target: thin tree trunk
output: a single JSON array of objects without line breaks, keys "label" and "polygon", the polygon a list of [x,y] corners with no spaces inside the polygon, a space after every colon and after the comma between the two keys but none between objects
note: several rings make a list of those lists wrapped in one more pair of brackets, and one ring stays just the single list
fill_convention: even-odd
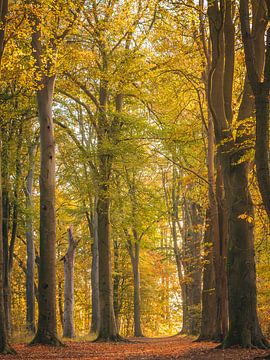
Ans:
[{"label": "thin tree trunk", "polygon": [[213,260],[213,245],[212,224],[210,220],[210,209],[208,209],[206,215],[206,225],[204,239],[204,248],[205,256],[203,260],[205,263],[203,267],[203,278],[202,301],[201,328],[199,337],[198,341],[206,341],[212,340],[212,341],[216,338],[217,330],[217,321],[216,316],[213,316],[213,312],[216,313],[216,306],[215,283],[215,270]]},{"label": "thin tree trunk", "polygon": [[92,230],[91,232],[91,227],[89,224],[89,228],[92,239],[93,237],[92,252],[91,277],[91,281],[92,293],[91,291],[92,308],[91,323],[90,334],[97,334],[99,330],[100,319],[99,302],[99,273],[98,266],[99,262],[98,249],[98,229],[96,209],[96,203],[95,205],[93,219]]},{"label": "thin tree trunk", "polygon": [[63,331],[64,327],[64,318],[63,301],[63,284],[62,280],[59,280],[58,283],[58,305],[60,321],[62,329]]},{"label": "thin tree trunk", "polygon": [[[5,271],[4,254],[3,231],[3,210],[2,187],[2,166],[1,161],[3,157],[2,148],[2,135],[0,130],[0,353],[5,354],[15,354],[15,351],[9,346],[8,339],[8,331],[6,327],[5,301],[4,291],[5,283]],[[0,18],[1,22],[0,37],[0,71],[4,49],[5,30],[6,20],[6,16],[8,13],[8,0],[0,0]]]},{"label": "thin tree trunk", "polygon": [[68,250],[66,254],[63,258],[64,264],[64,307],[63,330],[63,336],[69,338],[75,338],[74,315],[74,264],[75,254],[77,243],[74,239],[71,226],[68,230],[68,237],[69,243]]},{"label": "thin tree trunk", "polygon": [[20,187],[21,179],[21,157],[22,143],[23,127],[23,123],[22,120],[19,126],[19,127],[17,139],[16,160],[16,165],[15,163],[16,169],[14,185],[14,198],[12,206],[13,213],[12,214],[12,226],[10,243],[9,248],[9,276],[11,276],[11,274],[13,267],[13,256],[16,238],[17,233],[18,219],[18,192]]},{"label": "thin tree trunk", "polygon": [[32,201],[33,185],[34,177],[35,159],[34,159],[36,148],[36,144],[31,144],[28,151],[29,163],[29,168],[28,173],[26,179],[25,194],[26,200],[26,232],[27,254],[26,279],[26,326],[29,333],[35,333],[36,329],[35,320],[35,252],[33,230],[33,206]]},{"label": "thin tree trunk", "polygon": [[[3,250],[2,231],[3,218],[2,209],[2,191],[1,180],[0,183],[0,353],[5,354],[13,354],[15,353],[13,349],[9,346],[8,341],[8,333],[6,327],[5,311],[4,288],[4,260],[3,256],[4,256]],[[0,135],[0,155],[1,153],[0,162],[0,180],[1,178],[1,160],[2,154],[1,149],[2,151],[1,144],[1,133]]]},{"label": "thin tree trunk", "polygon": [[116,325],[119,333],[120,326],[119,321],[120,304],[119,303],[119,293],[120,277],[119,270],[120,272],[119,265],[119,244],[117,240],[113,240],[114,260],[114,266],[113,285],[113,296],[114,310]]},{"label": "thin tree trunk", "polygon": [[136,241],[134,245],[134,257],[132,263],[133,274],[134,284],[134,294],[133,292],[134,300],[134,333],[135,337],[142,337],[143,335],[141,327],[141,309],[140,288],[140,273],[139,269],[140,247],[140,242]]},{"label": "thin tree trunk", "polygon": [[197,335],[200,330],[200,314],[201,292],[201,272],[199,260],[200,256],[201,230],[199,227],[202,227],[202,220],[200,212],[201,211],[197,204],[193,203],[189,204],[186,199],[184,208],[185,214],[185,235],[183,243],[183,259],[182,261],[185,275],[184,279],[185,291],[185,296],[183,299],[183,326],[181,332],[186,334]]},{"label": "thin tree trunk", "polygon": [[[5,136],[5,141],[3,142],[2,157],[3,160],[2,163],[2,212],[3,215],[2,226],[3,251],[4,269],[3,275],[4,279],[4,301],[5,313],[6,329],[9,335],[11,331],[10,318],[10,288],[9,265],[9,218],[10,212],[9,189],[9,182],[8,165],[9,159],[7,133]],[[6,131],[3,128],[2,131]]]}]

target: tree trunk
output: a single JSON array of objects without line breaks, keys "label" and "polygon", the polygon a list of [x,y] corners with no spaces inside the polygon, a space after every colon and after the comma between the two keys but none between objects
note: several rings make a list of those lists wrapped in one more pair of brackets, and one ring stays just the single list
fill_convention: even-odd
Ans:
[{"label": "tree trunk", "polygon": [[[112,275],[111,252],[110,219],[110,198],[109,189],[113,159],[113,155],[110,149],[108,149],[108,141],[113,142],[114,131],[118,128],[117,115],[114,121],[110,121],[107,114],[108,96],[108,80],[101,80],[99,95],[98,138],[98,190],[97,212],[98,226],[97,225],[98,241],[99,269],[99,295],[100,317],[100,326],[97,341],[115,341],[120,340],[116,324],[113,305],[113,292]],[[103,70],[107,71],[107,61],[106,54],[103,52]]]},{"label": "tree trunk", "polygon": [[2,164],[1,168],[2,174],[1,180],[2,178],[2,231],[3,251],[4,271],[3,275],[4,281],[4,301],[5,313],[6,329],[9,335],[11,331],[10,306],[10,288],[9,265],[9,225],[10,209],[9,190],[10,186],[9,181],[9,138],[7,126],[3,126],[1,130],[2,130],[2,137],[3,141],[2,150]]},{"label": "tree trunk", "polygon": [[26,179],[25,194],[26,198],[26,232],[27,254],[26,279],[26,327],[29,333],[35,333],[36,329],[35,322],[35,261],[35,252],[33,230],[33,211],[32,196],[33,190],[34,172],[35,162],[34,157],[36,148],[36,144],[31,144],[28,151],[29,161],[29,168],[28,173]]},{"label": "tree trunk", "polygon": [[[256,118],[256,149],[255,153],[256,171],[258,182],[259,187],[264,206],[270,220],[270,181],[269,158],[269,83],[265,84],[258,84],[258,90],[255,94]],[[270,32],[268,29],[269,33],[269,48],[270,46]],[[269,70],[270,72],[270,65]]]},{"label": "tree trunk", "polygon": [[134,284],[134,291],[133,295],[134,299],[134,333],[135,337],[142,337],[143,335],[141,327],[141,309],[140,288],[140,277],[139,264],[140,248],[140,244],[137,240],[134,245],[134,257],[132,260],[132,265]]},{"label": "tree trunk", "polygon": [[[15,353],[13,349],[9,346],[8,341],[8,333],[6,327],[5,310],[4,287],[4,259],[2,235],[3,214],[2,211],[2,185],[1,187],[2,182],[0,181],[0,353],[5,354],[11,354]],[[1,160],[0,162],[0,178],[1,180]],[[0,152],[1,150],[1,136],[0,138]],[[0,161],[2,157],[2,152],[0,154],[1,154]]]},{"label": "tree trunk", "polygon": [[63,284],[62,280],[59,280],[58,283],[58,306],[60,321],[62,329],[63,330],[64,328],[64,318],[63,301]]},{"label": "tree trunk", "polygon": [[14,189],[13,194],[14,192],[14,198],[12,204],[12,226],[10,243],[9,248],[9,276],[11,276],[11,274],[13,267],[13,256],[16,238],[17,237],[18,217],[18,208],[19,210],[18,201],[18,192],[20,188],[21,182],[21,157],[23,129],[23,123],[21,119],[21,123],[19,125],[18,133],[17,138],[16,161],[15,166],[16,168],[15,172]]},{"label": "tree trunk", "polygon": [[250,27],[250,21],[249,10],[250,12],[249,0],[240,0],[240,17],[242,37],[244,48],[247,73],[250,85],[252,89],[255,98],[256,118],[256,130],[255,153],[256,172],[260,191],[264,206],[269,218],[270,218],[270,182],[269,153],[269,101],[270,79],[270,30],[268,26],[270,15],[270,1],[252,1],[252,33]]},{"label": "tree trunk", "polygon": [[248,187],[248,169],[249,165],[246,161],[237,165],[233,165],[224,173],[225,179],[225,188],[228,207],[229,219],[229,235],[227,272],[228,270],[228,283],[229,305],[229,332],[223,343],[223,347],[233,346],[240,343],[243,347],[259,346],[264,348],[267,344],[262,334],[257,315],[256,284],[256,277],[254,253],[253,234],[254,222],[253,206]]},{"label": "tree trunk", "polygon": [[182,262],[184,270],[184,279],[185,295],[182,300],[183,304],[183,324],[181,333],[192,335],[197,335],[200,330],[200,315],[201,293],[201,272],[199,260],[200,256],[201,231],[200,226],[202,226],[202,220],[199,206],[194,203],[189,204],[186,199],[184,208],[185,214],[185,236],[183,240],[183,258]]},{"label": "tree trunk", "polygon": [[52,105],[55,76],[51,77],[45,77],[41,89],[37,91],[37,97],[40,127],[40,154],[41,158],[40,171],[40,255],[39,282],[38,286],[39,298],[38,304],[39,308],[38,326],[36,335],[31,344],[42,343],[40,344],[61,345],[57,335],[56,312],[56,227],[55,206],[55,149],[52,114]]},{"label": "tree trunk", "polygon": [[111,247],[110,232],[109,209],[110,202],[108,197],[108,189],[106,185],[102,185],[100,190],[97,203],[98,225],[98,236],[99,270],[99,292],[100,314],[100,325],[99,334],[97,340],[100,341],[113,341],[117,340],[117,328],[115,320],[113,305],[113,294],[111,262]]},{"label": "tree trunk", "polygon": [[98,227],[96,209],[96,204],[95,206],[93,220],[93,230],[91,235],[93,239],[92,250],[92,254],[91,277],[91,281],[92,291],[91,295],[92,301],[92,310],[91,323],[90,334],[97,334],[99,330],[100,317],[99,304],[99,272],[98,268],[99,264],[98,245]]},{"label": "tree trunk", "polygon": [[113,240],[113,249],[114,257],[113,255],[114,260],[113,289],[113,301],[115,318],[117,329],[119,333],[120,326],[119,319],[120,311],[119,290],[120,282],[119,255],[119,244],[117,240]]},{"label": "tree trunk", "polygon": [[63,258],[64,264],[64,305],[63,332],[63,336],[69,338],[75,338],[74,321],[74,264],[75,254],[77,243],[74,239],[71,226],[68,230],[68,235],[69,245],[68,250],[66,254]]},{"label": "tree trunk", "polygon": [[[254,346],[265,347],[266,341],[262,334],[257,315],[256,300],[256,284],[253,233],[253,209],[248,186],[249,161],[242,157],[248,155],[245,146],[245,141],[249,140],[249,136],[244,133],[246,123],[242,123],[235,137],[231,134],[230,119],[226,115],[224,101],[224,82],[230,78],[228,72],[233,72],[233,65],[225,71],[224,63],[230,54],[224,52],[224,37],[227,33],[224,29],[224,13],[219,6],[219,2],[215,0],[208,8],[212,49],[212,66],[209,79],[209,104],[213,118],[220,162],[223,176],[226,204],[228,212],[228,243],[227,262],[229,317],[229,331],[222,344],[223,348],[234,345],[239,345],[245,347],[250,347]],[[232,16],[231,9],[226,7],[224,11],[231,11],[225,16]],[[247,101],[248,92],[244,91],[243,100]],[[238,118],[242,120],[239,111]]]},{"label": "tree trunk", "polygon": [[212,341],[216,338],[217,330],[217,317],[212,315],[216,313],[216,307],[215,284],[215,270],[213,260],[213,245],[212,224],[210,220],[210,209],[208,209],[206,216],[206,226],[204,238],[204,248],[205,256],[203,260],[204,261],[203,274],[202,304],[201,327],[200,333],[198,341]]},{"label": "tree trunk", "polygon": [[[4,286],[5,288],[5,273],[6,268],[4,260],[4,255],[3,228],[3,210],[2,187],[2,166],[1,161],[3,157],[2,148],[2,135],[0,130],[0,353],[5,354],[15,354],[15,351],[9,346],[8,341],[8,331],[6,327],[5,301]],[[4,50],[5,26],[6,22],[6,16],[8,12],[8,0],[0,0],[0,19],[2,25],[0,31],[0,69]]]}]

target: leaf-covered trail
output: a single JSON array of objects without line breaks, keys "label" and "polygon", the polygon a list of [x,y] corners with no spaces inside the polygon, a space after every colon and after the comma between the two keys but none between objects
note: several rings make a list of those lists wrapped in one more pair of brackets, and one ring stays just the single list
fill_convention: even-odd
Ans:
[{"label": "leaf-covered trail", "polygon": [[258,356],[263,356],[270,351],[258,350],[229,349],[225,350],[215,349],[216,344],[212,343],[197,343],[188,338],[178,336],[169,338],[155,339],[149,339],[147,338],[139,340],[135,343],[118,343],[114,344],[110,343],[74,342],[66,342],[67,346],[63,348],[57,348],[41,346],[29,347],[24,344],[15,344],[14,347],[19,354],[16,356],[0,356],[0,359],[67,359],[71,360],[76,359],[103,360],[123,360],[152,359],[167,360],[171,359],[218,360],[236,360],[253,359]]}]

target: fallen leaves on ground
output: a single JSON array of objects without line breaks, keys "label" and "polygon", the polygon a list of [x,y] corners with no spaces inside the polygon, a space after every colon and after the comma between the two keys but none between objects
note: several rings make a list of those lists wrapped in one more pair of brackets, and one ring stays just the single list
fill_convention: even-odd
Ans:
[{"label": "fallen leaves on ground", "polygon": [[64,342],[68,346],[59,348],[44,346],[38,346],[30,347],[25,344],[15,344],[14,347],[19,355],[13,356],[0,356],[0,359],[4,359],[8,360],[15,359],[67,359],[71,360],[75,359],[90,360],[138,360],[136,359],[145,360],[178,360],[189,359],[200,360],[239,360],[254,359],[255,357],[262,356],[269,354],[269,351],[261,350],[248,350],[237,348],[223,350],[215,348],[218,344],[207,342],[193,342],[191,338],[176,336],[175,337],[154,339],[142,338],[129,343],[97,343],[85,342]]}]

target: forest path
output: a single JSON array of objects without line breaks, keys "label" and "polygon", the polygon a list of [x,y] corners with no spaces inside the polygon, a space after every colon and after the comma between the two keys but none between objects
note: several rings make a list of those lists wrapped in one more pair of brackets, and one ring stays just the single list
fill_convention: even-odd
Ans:
[{"label": "forest path", "polygon": [[40,346],[29,347],[25,344],[15,344],[14,347],[19,354],[16,356],[0,356],[0,359],[67,359],[71,360],[76,359],[103,360],[151,360],[187,359],[201,360],[236,360],[253,359],[257,356],[263,356],[270,351],[259,350],[229,349],[225,350],[215,349],[217,344],[200,342],[193,342],[191,338],[180,336],[164,338],[142,338],[138,339],[133,343],[93,343],[85,341],[77,342],[75,341],[65,342],[68,346],[63,348],[59,348]]}]

